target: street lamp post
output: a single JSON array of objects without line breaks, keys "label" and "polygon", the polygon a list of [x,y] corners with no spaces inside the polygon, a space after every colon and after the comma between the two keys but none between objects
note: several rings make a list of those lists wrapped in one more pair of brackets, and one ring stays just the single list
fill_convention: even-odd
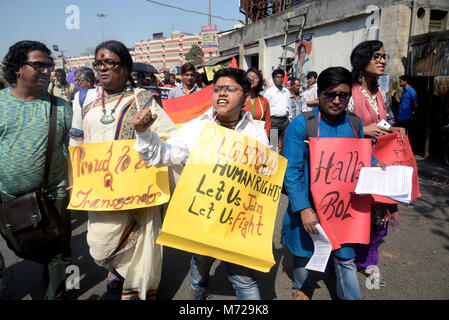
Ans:
[{"label": "street lamp post", "polygon": [[64,57],[63,50],[60,50],[58,46],[59,45],[53,45],[53,47],[54,51],[59,52],[61,52],[61,56],[60,54],[62,61],[62,68],[65,72],[65,61]]},{"label": "street lamp post", "polygon": [[102,39],[102,42],[104,42],[104,35],[103,22],[103,18],[106,17],[106,14],[102,13],[97,13],[97,17],[99,17],[101,22]]}]

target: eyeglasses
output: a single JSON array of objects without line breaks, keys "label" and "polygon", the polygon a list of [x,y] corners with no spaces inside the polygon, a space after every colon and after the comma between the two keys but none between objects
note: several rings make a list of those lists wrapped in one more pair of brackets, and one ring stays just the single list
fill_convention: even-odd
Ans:
[{"label": "eyeglasses", "polygon": [[372,58],[375,61],[379,63],[379,61],[380,63],[382,58],[384,59],[385,63],[388,63],[389,59],[390,61],[390,56],[387,54],[385,54],[375,53]]},{"label": "eyeglasses", "polygon": [[226,93],[234,93],[238,91],[239,90],[243,91],[243,90],[234,86],[215,86],[211,88],[214,93],[219,93],[224,89]]},{"label": "eyeglasses", "polygon": [[104,60],[95,60],[92,64],[93,68],[98,69],[103,66],[108,70],[110,70],[121,64],[121,62],[115,61],[108,59]]},{"label": "eyeglasses", "polygon": [[44,72],[47,68],[49,71],[53,71],[55,66],[54,63],[46,63],[38,61],[30,62],[27,61],[23,63],[32,67],[32,68],[39,72]]},{"label": "eyeglasses", "polygon": [[351,93],[349,92],[339,92],[341,93],[333,92],[328,92],[324,91],[323,94],[325,101],[330,102],[332,102],[338,95],[339,100],[344,103],[348,102],[351,96]]},{"label": "eyeglasses", "polygon": [[84,79],[78,78],[76,80],[75,78],[75,83],[80,83],[87,80],[88,79]]}]

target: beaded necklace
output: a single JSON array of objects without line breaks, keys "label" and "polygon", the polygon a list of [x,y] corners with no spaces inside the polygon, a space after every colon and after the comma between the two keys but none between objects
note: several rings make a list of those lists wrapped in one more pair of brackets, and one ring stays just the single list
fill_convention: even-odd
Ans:
[{"label": "beaded necklace", "polygon": [[[240,114],[238,120],[234,121],[227,122],[223,121],[220,121],[218,118],[218,113],[215,113],[214,118],[215,123],[216,123],[221,126],[228,128],[232,130],[236,130],[235,129],[241,118],[241,116]],[[233,124],[231,123],[236,123],[229,127],[223,124]]]},{"label": "beaded necklace", "polygon": [[112,110],[110,115],[107,115],[106,109],[105,106],[105,102],[104,95],[105,97],[104,90],[103,89],[101,99],[102,105],[102,109],[103,115],[100,120],[100,122],[106,125],[113,123],[115,121],[115,117],[113,115],[117,107],[120,103],[126,91],[122,92],[118,101]]}]

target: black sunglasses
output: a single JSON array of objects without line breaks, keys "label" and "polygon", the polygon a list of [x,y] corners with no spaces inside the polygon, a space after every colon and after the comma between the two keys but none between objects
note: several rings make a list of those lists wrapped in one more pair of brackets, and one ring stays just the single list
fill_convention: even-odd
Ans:
[{"label": "black sunglasses", "polygon": [[324,99],[328,102],[334,101],[333,100],[338,96],[340,101],[343,102],[348,102],[351,96],[351,92],[339,92],[341,93],[333,92],[328,92],[324,91],[323,94]]},{"label": "black sunglasses", "polygon": [[44,72],[47,68],[49,71],[53,71],[55,66],[55,64],[53,63],[46,63],[38,61],[31,62],[27,61],[23,64],[31,66],[32,68],[39,72]]}]

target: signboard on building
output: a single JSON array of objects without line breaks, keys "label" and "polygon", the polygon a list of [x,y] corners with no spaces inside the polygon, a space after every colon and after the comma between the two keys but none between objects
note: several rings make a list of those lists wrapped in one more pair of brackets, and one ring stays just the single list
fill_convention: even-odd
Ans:
[{"label": "signboard on building", "polygon": [[218,44],[217,37],[217,25],[209,25],[205,26],[201,26],[201,30],[202,50],[204,52],[213,52],[217,51]]}]

